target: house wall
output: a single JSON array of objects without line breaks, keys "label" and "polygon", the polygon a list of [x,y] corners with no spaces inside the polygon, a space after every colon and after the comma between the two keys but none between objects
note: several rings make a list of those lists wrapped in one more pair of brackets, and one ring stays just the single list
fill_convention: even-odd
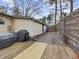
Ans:
[{"label": "house wall", "polygon": [[12,23],[11,18],[4,16],[0,15],[0,19],[4,20],[5,24],[0,24],[0,32],[9,32],[10,30],[11,25],[12,27]]},{"label": "house wall", "polygon": [[28,31],[30,34],[30,36],[34,36],[37,35],[42,34],[42,24],[37,23],[29,19],[28,20],[26,19],[27,20],[23,19],[14,19],[14,26],[15,32],[16,32],[23,29],[28,30]]},{"label": "house wall", "polygon": [[[18,18],[14,17],[16,18],[4,15],[1,15],[0,13],[0,19],[4,20],[5,22],[5,24],[0,24],[0,32],[12,32],[10,31],[18,32],[18,31],[23,29],[24,31],[24,29],[28,31],[29,32],[31,37],[37,35],[44,33],[45,32],[45,27],[47,27],[43,25],[44,27],[44,28],[42,28],[42,24],[39,23],[34,21],[29,18],[25,19],[26,18],[20,19],[22,18]],[[44,32],[43,32],[43,31],[44,31]]]},{"label": "house wall", "polygon": [[46,30],[47,26],[44,26],[44,32],[46,32]]}]

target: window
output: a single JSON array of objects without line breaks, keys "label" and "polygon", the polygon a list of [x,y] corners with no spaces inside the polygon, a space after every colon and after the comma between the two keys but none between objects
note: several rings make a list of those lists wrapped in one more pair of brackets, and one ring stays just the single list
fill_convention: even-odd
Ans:
[{"label": "window", "polygon": [[5,24],[5,22],[1,17],[0,19],[0,25],[3,24]]}]

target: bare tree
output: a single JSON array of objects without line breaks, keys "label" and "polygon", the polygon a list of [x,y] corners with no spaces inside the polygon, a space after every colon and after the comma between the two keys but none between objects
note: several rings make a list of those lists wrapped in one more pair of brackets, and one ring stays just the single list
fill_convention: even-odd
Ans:
[{"label": "bare tree", "polygon": [[75,0],[64,0],[65,2],[68,1],[70,4],[70,12],[73,12],[73,1]]},{"label": "bare tree", "polygon": [[[30,0],[17,0],[19,1],[15,0],[14,3],[15,5],[21,13],[22,14],[25,16],[31,16],[29,17],[35,16],[35,15],[40,13],[41,12],[42,4],[43,6],[42,1],[43,0],[36,0],[38,1]],[[19,3],[18,4],[18,2],[19,2]],[[19,5],[20,5],[20,6],[19,7]]]},{"label": "bare tree", "polygon": [[57,0],[49,0],[49,3],[52,4],[50,5],[55,4],[55,28],[56,26],[56,22],[57,16],[56,18],[57,14]]},{"label": "bare tree", "polygon": [[15,15],[20,15],[21,14],[17,7],[14,7],[13,10],[14,15],[17,16]]},{"label": "bare tree", "polygon": [[60,0],[60,22],[62,19],[62,1]]},{"label": "bare tree", "polygon": [[70,12],[73,12],[73,0],[70,0]]},{"label": "bare tree", "polygon": [[3,13],[5,12],[5,7],[4,6],[0,6],[0,12]]},{"label": "bare tree", "polygon": [[[57,14],[57,0],[55,0],[55,26],[56,28],[56,22],[57,16],[56,18]],[[57,29],[55,29],[55,30],[56,30]]]},{"label": "bare tree", "polygon": [[17,0],[13,0],[14,4],[13,11],[13,15],[19,15],[20,12],[18,8],[19,7],[18,4]]}]

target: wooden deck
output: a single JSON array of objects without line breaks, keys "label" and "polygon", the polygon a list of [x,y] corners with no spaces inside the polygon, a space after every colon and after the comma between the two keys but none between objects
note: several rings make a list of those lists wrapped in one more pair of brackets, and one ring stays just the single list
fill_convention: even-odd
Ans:
[{"label": "wooden deck", "polygon": [[29,59],[27,58],[32,59],[76,59],[76,53],[69,47],[64,44],[62,40],[62,39],[59,37],[60,36],[55,33],[47,33],[47,34],[40,36],[37,42],[33,42],[31,41],[20,43],[16,43],[13,45],[7,48],[0,50],[0,59]]},{"label": "wooden deck", "polygon": [[76,57],[76,53],[69,47],[64,44],[62,39],[63,38],[59,37],[60,36],[56,34],[58,33],[46,33],[48,34],[44,35],[41,37],[40,38],[38,41],[47,43],[48,44],[41,58],[42,59],[78,59]]},{"label": "wooden deck", "polygon": [[27,41],[29,42],[17,42],[11,46],[0,50],[0,59],[13,59],[13,57],[14,57],[20,53],[24,50],[26,49],[34,43],[31,41]]}]

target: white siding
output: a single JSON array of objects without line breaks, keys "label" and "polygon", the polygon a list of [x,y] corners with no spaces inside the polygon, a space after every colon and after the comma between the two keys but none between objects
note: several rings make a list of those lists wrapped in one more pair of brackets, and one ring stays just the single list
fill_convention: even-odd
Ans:
[{"label": "white siding", "polygon": [[6,32],[6,26],[4,25],[0,25],[0,32]]},{"label": "white siding", "polygon": [[44,28],[44,32],[45,32],[47,27],[45,25]]},{"label": "white siding", "polygon": [[[37,35],[42,34],[42,24],[36,22],[32,20],[29,19],[31,18],[27,19],[19,19],[8,17],[9,16],[0,15],[0,19],[1,17],[4,21],[5,19],[5,24],[0,24],[0,32],[8,32],[15,31],[16,32],[23,29],[24,30],[28,30],[28,31],[30,34],[30,36],[34,36]],[[44,28],[44,33],[45,31],[45,26]]]},{"label": "white siding", "polygon": [[8,32],[8,26],[11,26],[11,20],[9,18],[5,17],[0,17],[1,19],[5,21],[5,24],[0,24],[0,32]]},{"label": "white siding", "polygon": [[31,20],[26,20],[28,19],[24,20],[26,19],[15,19],[14,22],[14,26],[15,32],[16,32],[22,29],[28,30],[28,31],[30,34],[30,36],[34,36],[37,35],[42,34],[42,25]]}]

